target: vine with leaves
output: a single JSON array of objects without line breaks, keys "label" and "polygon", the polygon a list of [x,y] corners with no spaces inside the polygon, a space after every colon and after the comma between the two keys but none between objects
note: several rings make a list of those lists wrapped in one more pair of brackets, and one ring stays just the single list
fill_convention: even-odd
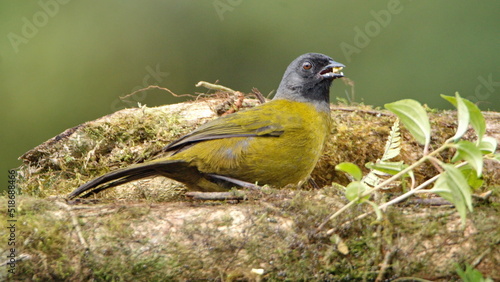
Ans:
[{"label": "vine with leaves", "polygon": [[[373,207],[373,211],[360,215],[355,219],[361,219],[372,213],[376,213],[377,221],[381,219],[386,208],[402,201],[417,193],[429,193],[436,194],[453,204],[461,218],[462,227],[465,226],[467,211],[472,212],[472,190],[479,188],[482,184],[482,175],[484,160],[492,159],[500,163],[500,154],[496,153],[497,141],[494,137],[486,136],[486,123],[484,117],[478,107],[468,100],[461,98],[458,92],[453,96],[440,95],[456,107],[458,123],[455,135],[447,140],[436,149],[430,151],[431,128],[428,116],[422,105],[417,101],[410,99],[406,99],[384,105],[385,108],[394,113],[398,118],[392,127],[382,157],[375,162],[366,163],[366,167],[370,169],[369,173],[363,176],[362,171],[357,165],[347,162],[336,165],[336,169],[349,175],[352,180],[345,188],[345,196],[350,202],[327,218],[317,229],[319,233],[326,224],[356,204],[368,204]],[[400,120],[417,142],[423,145],[422,157],[412,164],[405,164],[401,161],[390,161],[400,154],[401,144],[401,137],[399,127]],[[409,177],[411,185],[407,192],[382,204],[377,203],[371,199],[371,195],[383,189],[393,188],[394,185],[404,185]],[[438,173],[422,183],[416,183],[413,170],[429,161],[438,168]],[[455,150],[454,156],[448,164],[435,157],[446,150]],[[467,141],[462,138],[470,126],[473,128],[476,138],[475,142]],[[333,234],[334,229],[326,231],[329,235]],[[389,176],[385,181],[382,176]],[[424,189],[432,185],[432,189]]]}]

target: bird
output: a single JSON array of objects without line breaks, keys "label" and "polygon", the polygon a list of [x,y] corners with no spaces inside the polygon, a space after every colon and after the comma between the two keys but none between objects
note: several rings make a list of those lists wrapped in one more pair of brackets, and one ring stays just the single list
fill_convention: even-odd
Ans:
[{"label": "bird", "polygon": [[185,184],[189,190],[204,192],[222,192],[235,187],[242,188],[266,184],[275,187],[283,187],[289,184],[301,184],[308,180],[321,154],[329,133],[331,124],[329,91],[333,80],[344,76],[342,70],[345,66],[326,55],[318,53],[307,53],[298,57],[290,63],[285,72],[273,99],[268,102],[249,109],[236,112],[207,122],[188,134],[167,145],[164,149],[166,156],[113,171],[98,177],[80,186],[68,195],[68,199],[90,196],[109,188],[140,179],[161,175]]}]

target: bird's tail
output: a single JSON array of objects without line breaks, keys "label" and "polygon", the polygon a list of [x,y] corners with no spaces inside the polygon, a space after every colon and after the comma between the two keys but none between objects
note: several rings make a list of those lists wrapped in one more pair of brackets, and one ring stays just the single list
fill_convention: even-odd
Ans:
[{"label": "bird's tail", "polygon": [[82,185],[69,194],[67,198],[72,199],[88,191],[83,197],[87,197],[109,188],[113,187],[133,181],[157,175],[162,175],[173,178],[172,175],[172,171],[181,172],[184,170],[188,169],[186,162],[171,160],[164,161],[154,162],[140,164],[111,172],[96,178]]}]

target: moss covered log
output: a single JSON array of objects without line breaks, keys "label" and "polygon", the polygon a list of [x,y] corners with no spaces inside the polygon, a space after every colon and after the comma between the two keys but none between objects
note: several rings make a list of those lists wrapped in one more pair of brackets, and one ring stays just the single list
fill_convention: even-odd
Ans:
[{"label": "moss covered log", "polygon": [[[382,155],[387,136],[395,119],[389,112],[365,106],[332,106],[333,131],[324,153],[312,175],[322,189],[288,187],[284,189],[266,188],[259,192],[246,193],[248,200],[236,204],[191,201],[183,197],[185,190],[181,184],[161,177],[139,181],[115,188],[81,204],[64,200],[65,195],[83,183],[108,171],[161,156],[161,148],[177,138],[216,116],[217,108],[232,104],[223,99],[212,99],[151,108],[145,107],[126,109],[70,129],[31,150],[22,156],[23,164],[18,170],[18,186],[23,194],[17,196],[16,273],[12,278],[23,280],[67,279],[72,280],[194,280],[205,278],[220,280],[295,280],[390,279],[409,276],[434,280],[457,279],[455,263],[473,265],[486,276],[500,280],[500,230],[497,223],[500,218],[500,171],[497,163],[486,163],[483,186],[475,193],[479,195],[491,191],[487,199],[479,198],[465,228],[460,230],[460,218],[450,206],[426,206],[409,201],[388,209],[382,222],[375,222],[373,216],[344,225],[331,235],[315,231],[316,227],[333,212],[346,203],[342,189],[332,183],[348,184],[346,176],[334,170],[336,164],[347,161],[363,166],[366,162],[375,161]],[[433,142],[438,145],[453,135],[456,127],[456,112],[428,110],[431,120]],[[410,164],[419,158],[423,150],[402,127],[403,146],[400,160]],[[500,113],[486,112],[487,134],[500,141]],[[370,210],[367,204],[351,210],[327,225],[325,231]],[[428,165],[415,172],[420,181],[435,175],[434,166]],[[0,231],[0,244],[7,247],[8,229]],[[246,99],[241,107],[251,107],[257,104],[256,100]],[[396,188],[386,191],[387,195],[401,192]],[[6,266],[0,273],[3,278],[8,275]],[[7,213],[3,212],[0,220],[7,222]],[[441,159],[448,160],[452,155],[442,154]],[[9,254],[7,248],[2,255],[3,259]]]}]

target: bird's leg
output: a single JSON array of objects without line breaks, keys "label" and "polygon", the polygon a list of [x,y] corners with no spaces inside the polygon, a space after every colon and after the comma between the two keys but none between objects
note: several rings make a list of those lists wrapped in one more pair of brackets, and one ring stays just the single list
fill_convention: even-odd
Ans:
[{"label": "bird's leg", "polygon": [[207,174],[207,175],[215,180],[219,180],[223,182],[222,184],[226,186],[233,186],[235,185],[244,188],[254,190],[261,190],[262,187],[253,183],[248,182],[229,177],[215,174]]},{"label": "bird's leg", "polygon": [[[227,201],[237,201],[246,200],[247,198],[243,191],[239,190],[233,190],[226,192],[187,192],[185,195],[190,198],[200,200]],[[218,186],[223,187],[230,189],[235,187],[240,188],[244,188],[252,190],[259,190],[262,188],[255,184],[248,182],[229,177],[216,174],[205,174],[208,180],[217,184]]]},{"label": "bird's leg", "polygon": [[313,189],[317,190],[320,189],[320,188],[313,178],[312,177],[308,179],[309,184],[313,187]]}]

